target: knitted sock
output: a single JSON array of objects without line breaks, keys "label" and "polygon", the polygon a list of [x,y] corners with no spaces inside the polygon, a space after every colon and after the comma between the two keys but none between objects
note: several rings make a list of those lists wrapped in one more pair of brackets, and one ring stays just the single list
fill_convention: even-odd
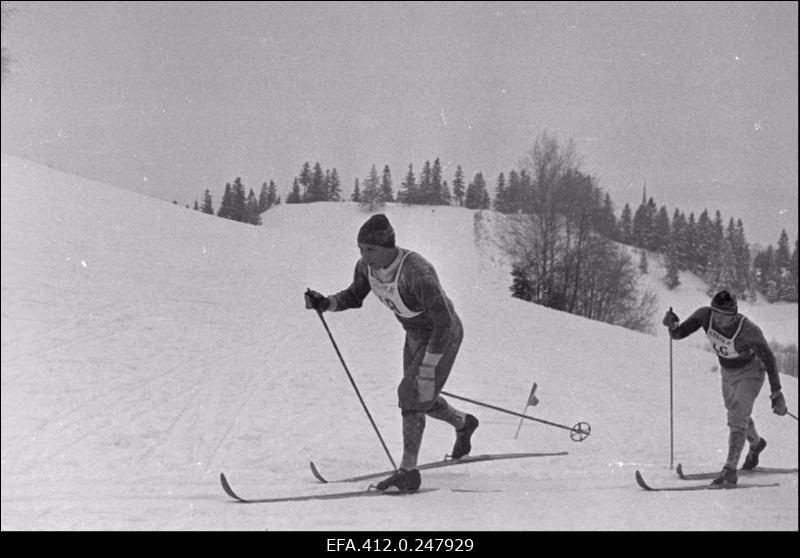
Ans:
[{"label": "knitted sock", "polygon": [[748,426],[746,432],[746,439],[750,446],[756,446],[761,440],[760,436],[756,430],[754,421],[751,418],[748,423]]},{"label": "knitted sock", "polygon": [[441,395],[437,396],[437,397],[433,407],[426,414],[436,419],[444,421],[453,426],[454,428],[459,429],[463,427],[465,422],[466,414],[453,408]]},{"label": "knitted sock", "polygon": [[738,468],[738,463],[745,444],[745,432],[740,431],[731,431],[729,435],[729,449],[727,459],[725,463],[725,466],[735,470]]},{"label": "knitted sock", "polygon": [[404,450],[400,468],[407,470],[412,470],[417,468],[417,461],[425,426],[425,414],[421,412],[403,412],[402,418],[403,442]]}]

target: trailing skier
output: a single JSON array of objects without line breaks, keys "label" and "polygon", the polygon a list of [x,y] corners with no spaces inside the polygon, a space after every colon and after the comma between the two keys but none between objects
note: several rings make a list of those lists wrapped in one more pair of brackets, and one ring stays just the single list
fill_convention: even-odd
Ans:
[{"label": "trailing skier", "polygon": [[758,432],[751,416],[754,402],[760,391],[766,376],[769,380],[772,412],[782,416],[788,413],[774,356],[759,327],[739,312],[736,297],[724,289],[712,298],[711,305],[697,309],[683,324],[670,308],[663,318],[663,323],[668,329],[672,339],[683,339],[702,327],[720,363],[723,400],[727,411],[727,423],[729,427],[729,447],[726,461],[721,471],[711,483],[715,485],[732,485],[738,482],[737,471],[738,463],[746,441],[750,444],[742,469],[749,470],[755,468],[759,461],[759,455],[767,445],[766,441]]}]

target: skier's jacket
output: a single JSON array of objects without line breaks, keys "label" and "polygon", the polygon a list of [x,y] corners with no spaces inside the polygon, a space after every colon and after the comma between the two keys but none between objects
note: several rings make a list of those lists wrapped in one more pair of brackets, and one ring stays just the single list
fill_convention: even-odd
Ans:
[{"label": "skier's jacket", "polygon": [[[731,331],[724,331],[714,325],[713,330],[726,337],[733,338],[733,346],[737,354],[736,358],[726,358],[718,353],[719,364],[725,369],[734,370],[747,366],[756,358],[760,359],[766,371],[772,393],[781,389],[781,385],[775,357],[766,340],[760,328],[743,315],[738,315],[739,319]],[[681,339],[690,335],[702,327],[707,334],[711,326],[712,312],[711,307],[700,307],[688,319],[672,330],[670,334],[673,339]]]},{"label": "skier's jacket", "polygon": [[[433,266],[425,259],[415,252],[398,247],[400,265],[394,280],[397,284],[397,290],[403,304],[415,315],[406,318],[395,310],[395,316],[406,331],[425,332],[429,337],[427,352],[442,354],[452,338],[461,333],[461,322],[454,309],[452,302],[443,291],[437,274]],[[335,301],[330,310],[337,311],[361,307],[365,298],[372,289],[369,276],[371,271],[363,259],[359,259],[355,266],[352,284],[348,288],[333,295]]]}]

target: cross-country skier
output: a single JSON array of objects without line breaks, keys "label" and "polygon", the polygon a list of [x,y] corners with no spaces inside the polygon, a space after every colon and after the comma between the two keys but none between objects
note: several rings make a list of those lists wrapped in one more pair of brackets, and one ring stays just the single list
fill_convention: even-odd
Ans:
[{"label": "cross-country skier", "polygon": [[768,443],[758,433],[751,415],[755,400],[761,389],[766,375],[769,381],[772,412],[784,416],[787,412],[775,358],[759,327],[739,312],[736,297],[726,290],[722,290],[712,297],[711,306],[699,308],[685,321],[679,325],[679,318],[670,309],[665,315],[663,321],[673,339],[682,339],[703,328],[718,358],[721,368],[722,393],[727,413],[727,423],[730,429],[727,459],[720,473],[711,483],[724,486],[737,483],[737,466],[746,441],[749,442],[749,449],[741,469],[750,470],[758,466],[759,456]]},{"label": "cross-country skier", "polygon": [[371,290],[393,313],[406,331],[403,355],[404,374],[397,391],[402,416],[403,456],[398,471],[376,485],[380,491],[394,486],[401,491],[416,491],[422,482],[417,463],[427,415],[446,422],[456,428],[456,440],[451,454],[457,460],[471,451],[471,436],[480,423],[476,417],[454,409],[440,394],[452,368],[463,338],[462,324],[450,299],[445,295],[434,267],[417,253],[395,245],[395,233],[385,214],[376,214],[367,220],[358,231],[357,244],[362,257],[356,263],[352,284],[346,289],[328,297],[311,290],[306,293],[306,307],[322,311],[341,311],[360,307]]}]

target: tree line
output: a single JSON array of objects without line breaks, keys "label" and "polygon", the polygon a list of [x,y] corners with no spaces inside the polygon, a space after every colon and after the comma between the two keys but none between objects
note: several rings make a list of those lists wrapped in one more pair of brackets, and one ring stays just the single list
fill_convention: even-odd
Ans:
[{"label": "tree line", "polygon": [[[514,169],[498,174],[492,199],[482,172],[477,172],[468,183],[461,165],[457,166],[451,183],[445,178],[440,159],[426,160],[418,174],[410,163],[397,190],[389,165],[384,165],[380,173],[374,163],[363,179],[356,178],[349,199],[371,209],[389,202],[431,205],[452,205],[473,209],[490,209],[514,217],[510,237],[499,243],[516,262],[512,275],[512,296],[612,323],[625,323],[634,329],[641,328],[651,297],[634,294],[637,273],[647,272],[646,252],[663,254],[667,270],[664,282],[670,289],[680,285],[680,272],[692,271],[707,283],[709,295],[722,288],[730,288],[744,300],[754,300],[760,291],[770,301],[797,301],[797,239],[792,253],[784,230],[775,249],[771,246],[752,257],[742,221],[731,218],[726,226],[718,209],[712,217],[706,208],[696,217],[676,208],[671,216],[665,205],[659,207],[644,189],[641,203],[635,211],[626,203],[617,219],[613,200],[596,185],[596,178],[580,171],[573,141],[562,146],[557,139],[544,131]],[[345,200],[338,171],[305,161],[285,203],[304,203]],[[279,202],[274,182],[264,183],[258,199],[251,188],[247,196],[239,178],[228,184],[217,216],[255,224],[260,223],[260,214]],[[614,248],[615,242],[641,249],[642,259],[637,268],[630,256]],[[206,189],[202,211],[214,214],[210,194]],[[625,294],[612,294],[620,287]]]}]

